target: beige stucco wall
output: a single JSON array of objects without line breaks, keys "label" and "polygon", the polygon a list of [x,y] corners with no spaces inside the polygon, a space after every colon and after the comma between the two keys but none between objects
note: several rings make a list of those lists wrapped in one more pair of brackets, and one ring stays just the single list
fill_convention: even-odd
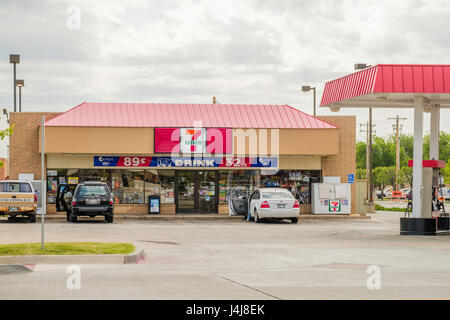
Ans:
[{"label": "beige stucco wall", "polygon": [[[348,182],[348,174],[352,173],[356,175],[356,116],[319,116],[319,118],[335,125],[339,127],[339,154],[326,156],[322,157],[322,176],[340,176],[342,184]],[[351,203],[351,212],[356,213],[356,189],[355,184],[352,184],[351,189],[352,202]]]},{"label": "beige stucco wall", "polygon": [[[46,127],[45,142],[46,153],[71,154],[142,154],[154,154],[154,128],[84,127]],[[337,154],[339,150],[339,129],[233,129],[233,154],[261,154],[262,148],[266,148],[263,153],[270,155],[277,152],[281,155],[324,155]],[[278,149],[274,144],[278,142]],[[256,146],[253,150],[250,146]]]}]

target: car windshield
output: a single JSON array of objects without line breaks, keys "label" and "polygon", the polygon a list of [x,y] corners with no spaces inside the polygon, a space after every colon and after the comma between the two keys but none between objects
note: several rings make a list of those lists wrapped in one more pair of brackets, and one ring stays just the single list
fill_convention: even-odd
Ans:
[{"label": "car windshield", "polygon": [[31,193],[32,191],[31,187],[29,183],[13,182],[3,182],[1,183],[0,184],[0,192],[16,192]]},{"label": "car windshield", "polygon": [[262,198],[265,199],[277,198],[286,199],[292,199],[294,198],[292,194],[288,191],[265,191],[267,192],[262,192]]},{"label": "car windshield", "polygon": [[107,195],[109,191],[108,190],[107,186],[103,185],[82,185],[80,186],[79,186],[77,191],[77,195],[81,196],[94,195],[98,195],[100,196]]}]

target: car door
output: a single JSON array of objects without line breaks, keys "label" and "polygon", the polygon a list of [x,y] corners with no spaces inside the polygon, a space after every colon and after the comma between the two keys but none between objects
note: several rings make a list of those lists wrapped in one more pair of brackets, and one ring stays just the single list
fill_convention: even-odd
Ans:
[{"label": "car door", "polygon": [[254,210],[257,205],[258,205],[260,197],[260,192],[261,191],[257,190],[253,192],[249,199],[249,208],[251,217],[255,216],[254,215]]},{"label": "car door", "polygon": [[233,213],[237,214],[238,215],[246,215],[248,212],[248,194],[246,194],[246,192],[239,190],[234,190],[231,192],[230,201],[230,207]]},{"label": "car door", "polygon": [[70,211],[70,205],[71,205],[70,201],[68,201],[70,197],[67,197],[67,194],[73,193],[76,186],[77,185],[59,184],[57,189],[56,204],[56,211],[59,212],[66,212]]}]

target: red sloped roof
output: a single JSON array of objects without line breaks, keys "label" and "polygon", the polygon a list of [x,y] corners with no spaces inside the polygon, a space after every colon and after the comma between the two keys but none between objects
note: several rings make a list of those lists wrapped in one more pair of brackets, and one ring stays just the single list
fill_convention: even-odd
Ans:
[{"label": "red sloped roof", "polygon": [[303,128],[307,129],[338,128],[333,125],[287,105],[246,105],[224,104],[186,104],[156,103],[91,103],[85,102],[46,122],[46,126],[105,127],[193,127],[196,121],[201,121],[202,127],[253,128]]},{"label": "red sloped roof", "polygon": [[425,93],[429,94],[450,93],[450,65],[408,65],[380,64],[328,82],[326,82],[320,106],[324,106],[341,101],[350,99],[372,93]]}]

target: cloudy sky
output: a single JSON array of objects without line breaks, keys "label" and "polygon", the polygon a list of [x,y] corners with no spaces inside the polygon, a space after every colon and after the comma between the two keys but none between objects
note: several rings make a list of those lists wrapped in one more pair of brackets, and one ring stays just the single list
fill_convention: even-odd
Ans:
[{"label": "cloudy sky", "polygon": [[[84,101],[101,102],[155,102],[210,103],[214,95],[222,103],[288,104],[312,114],[312,93],[302,93],[299,89],[301,85],[316,85],[319,104],[325,82],[352,72],[354,63],[393,63],[450,64],[450,1],[412,0],[395,1],[365,0],[356,1],[328,0],[319,1],[283,0],[236,1],[228,0],[183,1],[161,0],[97,0],[93,1],[19,0],[0,0],[0,103],[0,107],[11,110],[13,106],[13,93],[12,67],[9,63],[9,53],[20,53],[22,62],[18,66],[17,77],[25,80],[22,103],[23,111],[64,111]],[[386,119],[398,115],[406,118],[403,131],[412,133],[413,111],[389,111],[382,109],[373,111],[377,134],[386,135],[392,133],[392,121]],[[340,114],[357,114],[357,124],[367,121],[368,112],[364,110],[341,109]],[[450,121],[442,121],[442,129],[450,133]],[[442,110],[441,119],[450,117],[450,110]],[[318,114],[334,114],[325,109],[319,109]],[[429,116],[425,116],[425,130],[429,128]],[[365,134],[357,133],[358,139],[365,140]]]}]

